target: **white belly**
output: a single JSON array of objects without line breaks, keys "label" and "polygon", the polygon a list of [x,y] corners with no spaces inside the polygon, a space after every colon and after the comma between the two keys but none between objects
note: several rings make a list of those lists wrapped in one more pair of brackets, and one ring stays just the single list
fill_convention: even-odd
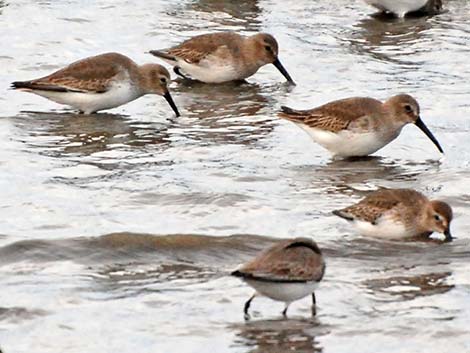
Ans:
[{"label": "white belly", "polygon": [[406,13],[416,11],[425,6],[428,0],[365,0],[365,2],[379,9],[391,12],[395,14],[400,17],[404,17]]},{"label": "white belly", "polygon": [[331,132],[309,127],[300,123],[299,126],[309,134],[313,140],[331,152],[335,156],[343,157],[366,156],[375,152],[393,140],[397,136],[391,136],[387,138],[377,132],[357,133],[345,130],[338,133]]},{"label": "white belly", "polygon": [[237,70],[235,66],[230,61],[224,62],[213,60],[203,60],[197,64],[192,64],[178,58],[177,64],[182,70],[182,71],[190,76],[194,79],[202,82],[211,83],[219,83],[245,79],[245,78],[251,75],[245,75]]},{"label": "white belly", "polygon": [[313,293],[318,286],[318,282],[313,281],[304,283],[293,283],[271,282],[252,280],[244,280],[261,295],[271,298],[271,299],[288,303],[298,300],[307,296]]},{"label": "white belly", "polygon": [[397,222],[393,220],[385,215],[379,218],[375,224],[370,223],[365,221],[357,220],[352,221],[353,226],[357,229],[359,233],[365,236],[390,240],[399,240],[403,239],[410,238],[416,235],[410,228],[406,228],[401,222]]},{"label": "white belly", "polygon": [[131,101],[141,96],[141,93],[129,82],[123,81],[125,82],[117,82],[107,91],[103,93],[92,93],[70,92],[58,92],[34,90],[31,92],[49,99],[57,103],[71,106],[87,114],[116,107]]}]

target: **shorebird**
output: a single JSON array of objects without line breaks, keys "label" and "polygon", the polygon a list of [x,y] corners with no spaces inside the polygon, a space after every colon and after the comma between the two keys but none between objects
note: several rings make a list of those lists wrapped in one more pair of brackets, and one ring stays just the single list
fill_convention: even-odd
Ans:
[{"label": "shorebird", "polygon": [[249,36],[245,36],[232,32],[220,32],[209,34],[199,35],[191,38],[176,46],[166,49],[149,51],[151,54],[160,58],[174,66],[175,73],[186,79],[188,74],[192,79],[208,83],[218,83],[242,80],[251,76],[257,72],[259,68],[267,64],[273,64],[291,84],[295,84],[291,77],[281,63],[278,57],[278,43],[271,34],[261,33]]},{"label": "shorebird", "polygon": [[156,64],[147,64],[140,66],[126,56],[116,53],[106,53],[77,61],[64,68],[44,77],[28,81],[17,81],[12,83],[12,88],[30,92],[49,99],[57,103],[71,106],[77,109],[82,113],[90,114],[101,110],[113,108],[134,100],[146,94],[155,94],[162,95],[167,101],[178,117],[178,110],[168,90],[168,85],[171,79],[169,73],[163,66]]},{"label": "shorebird", "polygon": [[389,143],[397,137],[406,124],[413,123],[422,130],[442,154],[443,151],[439,143],[420,118],[420,108],[418,103],[411,95],[401,94],[392,97],[383,103],[373,98],[357,97],[334,101],[310,110],[295,110],[282,105],[279,116],[295,123],[309,134],[313,140],[331,152],[334,156],[345,157],[358,157],[372,154]]},{"label": "shorebird", "polygon": [[434,14],[439,13],[442,9],[442,0],[365,0],[366,3],[373,6],[381,11],[393,13],[398,17],[403,18],[407,13],[419,11],[428,14]]},{"label": "shorebird", "polygon": [[316,315],[316,300],[314,292],[323,277],[325,270],[325,263],[321,251],[315,242],[307,238],[297,238],[281,241],[260,254],[253,260],[243,265],[230,274],[240,278],[257,291],[251,296],[244,306],[245,319],[250,319],[249,308],[252,301],[257,295],[265,296],[277,301],[281,301],[285,303],[285,307],[282,313],[286,317],[288,307],[292,302],[300,299],[312,294],[312,315]]},{"label": "shorebird", "polygon": [[398,240],[416,237],[428,237],[434,232],[444,233],[446,242],[452,240],[450,226],[453,216],[451,207],[446,202],[435,200],[430,200],[421,193],[411,189],[391,189],[381,188],[354,205],[338,210],[333,211],[334,214],[347,220],[363,235],[391,240]]}]

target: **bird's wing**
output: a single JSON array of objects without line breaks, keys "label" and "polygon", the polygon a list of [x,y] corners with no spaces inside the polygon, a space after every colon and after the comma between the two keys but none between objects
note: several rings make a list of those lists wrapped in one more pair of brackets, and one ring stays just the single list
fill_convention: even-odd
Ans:
[{"label": "bird's wing", "polygon": [[347,129],[352,123],[355,127],[361,120],[361,118],[366,118],[374,115],[382,109],[382,102],[371,98],[356,97],[332,102],[310,110],[296,110],[283,106],[282,110],[279,114],[280,117],[306,126],[336,133],[336,132]]},{"label": "bird's wing", "polygon": [[351,220],[356,219],[374,223],[386,212],[398,207],[402,204],[409,204],[421,202],[426,198],[424,196],[414,190],[408,189],[392,189],[382,188],[369,195],[359,202],[355,204],[340,210],[334,211],[335,214],[346,219]]},{"label": "bird's wing", "polygon": [[123,65],[127,62],[132,62],[128,58],[116,53],[108,53],[84,59],[73,63],[68,66],[45,77],[29,81],[19,82],[12,83],[15,88],[25,88],[35,90],[42,90],[64,92],[104,93],[109,89],[111,82],[116,76],[122,72]]},{"label": "bird's wing", "polygon": [[317,245],[309,239],[302,238],[298,238],[293,240],[284,241],[269,249],[256,258],[252,261],[243,266],[238,270],[242,275],[242,277],[273,282],[296,282],[319,281],[322,279],[325,269],[325,265],[319,249]]},{"label": "bird's wing", "polygon": [[236,47],[237,40],[240,36],[238,34],[226,32],[220,32],[222,33],[207,34],[194,37],[187,40],[181,44],[166,50],[163,50],[166,54],[178,58],[180,58],[190,63],[198,63],[204,59],[212,55],[216,55],[222,57],[230,52],[229,48]]}]

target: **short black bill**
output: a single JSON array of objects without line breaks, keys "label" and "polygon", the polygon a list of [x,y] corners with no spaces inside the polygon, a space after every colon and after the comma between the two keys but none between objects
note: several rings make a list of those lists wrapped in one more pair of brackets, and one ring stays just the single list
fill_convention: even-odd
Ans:
[{"label": "short black bill", "polygon": [[450,229],[447,229],[444,233],[445,237],[445,241],[447,242],[451,242],[453,239],[453,238],[450,232]]},{"label": "short black bill", "polygon": [[177,118],[178,117],[180,116],[180,115],[178,110],[172,98],[172,97],[168,90],[163,96],[165,96],[164,97],[175,113]]},{"label": "short black bill", "polygon": [[273,63],[273,64],[281,73],[287,80],[289,82],[294,85],[295,85],[295,83],[287,71],[283,66],[279,60],[280,59],[276,58]]},{"label": "short black bill", "polygon": [[421,119],[419,116],[415,123],[416,126],[421,129],[424,133],[435,145],[441,153],[445,153],[437,140],[430,131]]}]

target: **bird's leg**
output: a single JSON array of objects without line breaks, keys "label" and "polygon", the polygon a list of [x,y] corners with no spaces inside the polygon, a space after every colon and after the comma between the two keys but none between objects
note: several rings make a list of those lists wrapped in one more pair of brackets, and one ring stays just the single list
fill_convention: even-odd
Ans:
[{"label": "bird's leg", "polygon": [[185,79],[190,80],[190,78],[184,75],[181,71],[180,67],[176,66],[173,69],[174,72],[179,76],[180,76]]},{"label": "bird's leg", "polygon": [[287,317],[287,311],[290,303],[285,303],[285,307],[283,311],[282,310],[282,315],[285,317]]},{"label": "bird's leg", "polygon": [[249,320],[250,319],[250,315],[249,315],[248,311],[250,307],[251,301],[255,298],[256,294],[256,293],[252,295],[246,302],[244,306],[244,316],[245,320]]},{"label": "bird's leg", "polygon": [[315,293],[312,293],[312,309],[311,307],[312,312],[312,316],[316,316],[316,300]]}]

